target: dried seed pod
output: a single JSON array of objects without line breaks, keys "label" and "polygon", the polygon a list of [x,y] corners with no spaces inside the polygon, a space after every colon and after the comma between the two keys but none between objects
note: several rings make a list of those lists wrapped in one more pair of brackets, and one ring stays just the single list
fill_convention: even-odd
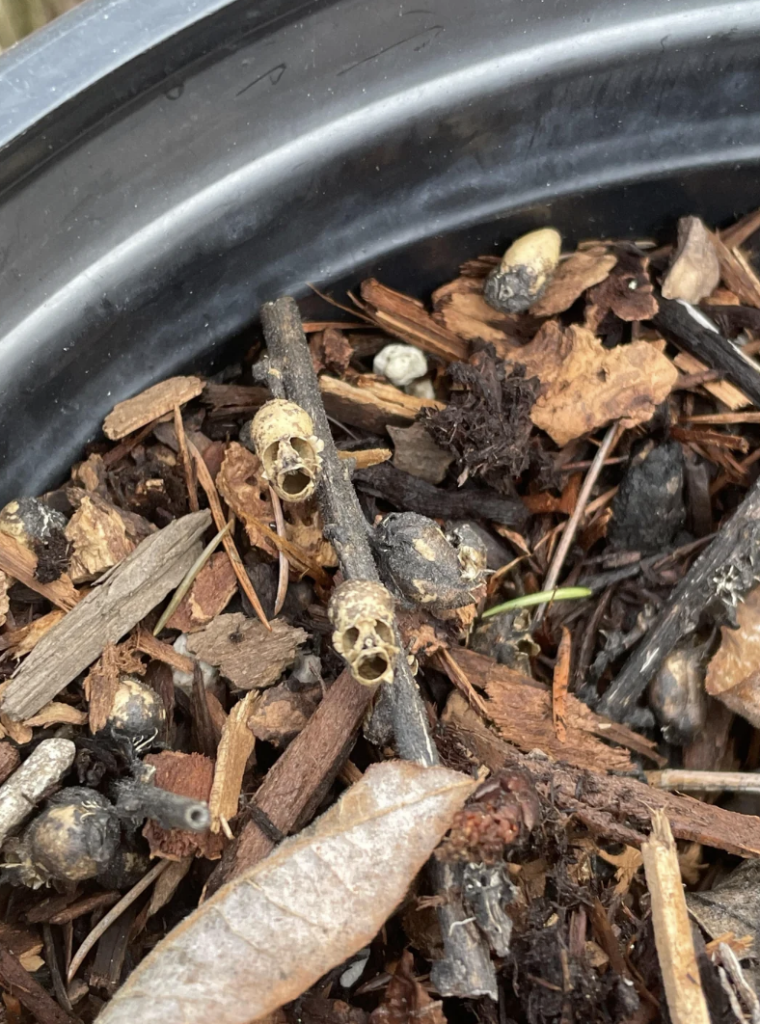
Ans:
[{"label": "dried seed pod", "polygon": [[382,564],[382,575],[389,580],[401,596],[413,602],[435,608],[445,609],[460,607],[473,601],[468,588],[473,584],[464,578],[457,552],[434,521],[416,513],[407,512],[388,514],[374,531],[373,541]]},{"label": "dried seed pod", "polygon": [[472,526],[468,522],[446,523],[445,537],[455,550],[460,566],[463,579],[472,586],[482,581],[487,569],[487,551],[485,543]]},{"label": "dried seed pod", "polygon": [[28,829],[24,841],[32,867],[43,880],[77,881],[92,878],[105,869],[115,855],[119,844],[120,830],[112,805],[100,793],[87,787],[69,787],[56,794],[50,801],[47,807]]},{"label": "dried seed pod", "polygon": [[334,628],[333,643],[335,649],[347,662],[355,679],[362,684],[370,686],[393,680],[394,662],[399,650],[394,639],[394,602],[390,593],[379,583],[362,580],[350,580],[340,584],[332,593],[328,608],[328,615]]},{"label": "dried seed pod", "polygon": [[161,733],[165,724],[166,714],[164,703],[158,694],[149,686],[134,676],[123,674],[119,678],[119,683],[107,720],[106,727],[128,736],[134,741],[146,740],[150,737]]},{"label": "dried seed pod", "polygon": [[0,532],[12,537],[29,550],[34,551],[37,544],[45,545],[62,533],[68,523],[64,515],[41,502],[37,498],[23,497],[7,504],[0,512]]},{"label": "dried seed pod", "polygon": [[704,727],[707,719],[707,694],[705,688],[705,678],[707,666],[705,656],[706,652],[705,645],[695,646],[678,647],[666,657],[650,686],[649,703],[656,716],[666,741],[678,744],[684,744],[695,738]]},{"label": "dried seed pod", "polygon": [[265,477],[282,500],[292,502],[302,502],[314,493],[321,465],[320,453],[324,443],[315,436],[313,423],[308,413],[295,403],[282,399],[274,399],[263,406],[240,436],[242,443],[256,452],[261,461]]},{"label": "dried seed pod", "polygon": [[540,298],[558,264],[561,250],[561,237],[555,229],[545,228],[528,233],[516,240],[505,253],[499,266],[490,273],[484,286],[484,297],[487,303],[497,310],[508,313],[524,312]]}]

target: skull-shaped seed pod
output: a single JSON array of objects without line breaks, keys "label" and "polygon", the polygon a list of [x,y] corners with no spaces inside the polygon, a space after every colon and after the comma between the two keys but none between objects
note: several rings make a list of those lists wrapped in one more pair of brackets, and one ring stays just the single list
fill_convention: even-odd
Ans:
[{"label": "skull-shaped seed pod", "polygon": [[161,733],[166,722],[166,710],[162,699],[153,689],[138,678],[122,673],[105,726],[114,731],[128,736],[134,741],[139,742]]},{"label": "skull-shaped seed pod", "polygon": [[472,602],[470,591],[471,583],[464,578],[457,552],[434,521],[415,512],[388,514],[375,529],[373,541],[382,565],[382,574],[403,597],[410,601],[433,608],[446,609],[461,607]]},{"label": "skull-shaped seed pod", "polygon": [[395,659],[399,652],[394,635],[394,603],[392,595],[379,583],[362,580],[350,580],[339,585],[331,596],[328,608],[328,613],[333,629],[333,644],[336,650],[347,662],[355,679],[361,684],[371,686],[384,682],[390,683],[393,679]]},{"label": "skull-shaped seed pod", "polygon": [[51,799],[46,809],[36,818],[27,831],[24,841],[32,867],[41,878],[72,882],[93,878],[106,867],[115,855],[119,845],[120,829],[113,807],[105,797],[88,787],[70,787],[61,791]]},{"label": "skull-shaped seed pod", "polygon": [[707,694],[705,688],[705,679],[707,664],[705,644],[698,646],[690,645],[676,648],[665,659],[650,685],[649,694],[649,703],[660,725],[664,738],[671,743],[684,744],[694,739],[705,726],[707,718]]},{"label": "skull-shaped seed pod", "polygon": [[484,287],[484,297],[487,303],[497,310],[508,313],[524,312],[541,297],[559,261],[561,249],[561,237],[555,229],[547,228],[531,232],[517,239],[505,253],[499,266],[489,274]]},{"label": "skull-shaped seed pod", "polygon": [[468,522],[464,522],[446,524],[445,537],[455,550],[459,561],[463,579],[469,584],[473,586],[482,581],[487,569],[487,550],[483,540]]},{"label": "skull-shaped seed pod", "polygon": [[315,436],[313,422],[308,413],[295,403],[282,399],[274,399],[264,405],[249,424],[241,430],[240,439],[245,446],[255,451],[262,463],[265,478],[284,502],[303,502],[314,493],[321,465],[322,441]]},{"label": "skull-shaped seed pod", "polygon": [[0,532],[12,537],[29,550],[35,552],[35,545],[48,543],[57,536],[61,536],[67,524],[65,516],[41,502],[37,498],[23,497],[7,504],[0,512]]}]

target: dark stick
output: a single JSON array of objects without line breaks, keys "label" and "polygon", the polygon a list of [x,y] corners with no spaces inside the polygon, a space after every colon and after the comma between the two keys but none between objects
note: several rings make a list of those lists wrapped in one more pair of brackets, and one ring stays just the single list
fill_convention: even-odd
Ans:
[{"label": "dark stick", "polygon": [[[269,375],[278,385],[281,380],[286,396],[310,413],[317,436],[323,441],[322,469],[317,493],[326,531],[333,543],[345,578],[381,582],[369,544],[369,529],[350,479],[350,467],[339,459],[329,426],[296,303],[292,298],[285,297],[263,306],[261,316],[269,354]],[[458,894],[445,868],[435,862],[432,869],[436,888],[444,894],[446,903],[440,910],[440,922],[444,940],[446,967],[440,965],[440,979],[448,987],[442,994],[475,997],[487,994],[497,999],[496,977],[487,947],[481,936],[460,925],[466,919]],[[438,754],[430,733],[426,711],[404,652],[403,642],[396,624],[396,642],[401,652],[396,661],[393,681],[388,691],[391,697],[395,741],[400,757],[430,766],[438,763]]]},{"label": "dark stick", "polygon": [[519,500],[502,497],[491,490],[470,488],[464,490],[450,491],[444,490],[400,470],[388,463],[354,471],[353,482],[362,490],[382,498],[398,508],[434,518],[461,519],[473,518],[490,520],[506,526],[519,528],[525,524],[529,514],[527,509]]},{"label": "dark stick", "polygon": [[73,1018],[60,1007],[45,990],[25,969],[14,955],[4,947],[0,947],[0,985],[20,1002],[40,1024],[72,1024]]},{"label": "dark stick", "polygon": [[658,296],[659,312],[653,319],[654,324],[673,344],[699,359],[710,367],[724,372],[726,379],[744,392],[754,405],[760,407],[760,372],[756,364],[747,357],[735,343],[698,323],[682,303]]},{"label": "dark stick", "polygon": [[[261,315],[269,356],[269,378],[283,385],[286,395],[311,415],[316,435],[323,441],[322,468],[318,489],[318,497],[326,532],[334,546],[345,578],[381,582],[369,544],[369,529],[350,479],[350,468],[339,457],[330,431],[306,338],[303,332],[297,305],[292,298],[285,297],[263,306]],[[396,743],[400,757],[429,765],[437,764],[437,751],[430,735],[426,712],[404,653],[397,658],[393,682],[394,730]],[[403,643],[396,628],[396,641],[403,652]]]},{"label": "dark stick", "polygon": [[625,719],[665,658],[682,638],[694,630],[704,614],[716,624],[735,622],[736,605],[755,584],[760,574],[760,481],[753,487],[735,512],[677,586],[652,627],[611,685],[596,710],[620,722]]}]

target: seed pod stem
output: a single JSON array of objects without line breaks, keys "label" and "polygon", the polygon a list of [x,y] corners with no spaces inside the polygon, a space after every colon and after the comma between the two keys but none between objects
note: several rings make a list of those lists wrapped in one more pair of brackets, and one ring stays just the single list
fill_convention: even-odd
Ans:
[{"label": "seed pod stem", "polygon": [[210,824],[210,815],[207,803],[189,798],[146,783],[129,781],[120,786],[116,807],[119,811],[139,820],[149,818],[155,821],[164,829],[179,829],[196,832],[206,831]]}]

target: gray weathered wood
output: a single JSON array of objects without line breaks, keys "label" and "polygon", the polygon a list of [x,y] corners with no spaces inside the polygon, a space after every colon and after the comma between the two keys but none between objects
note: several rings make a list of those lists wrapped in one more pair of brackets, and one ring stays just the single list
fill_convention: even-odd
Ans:
[{"label": "gray weathered wood", "polygon": [[42,638],[22,665],[5,692],[1,710],[13,720],[22,720],[32,716],[98,658],[107,644],[117,642],[179,584],[200,553],[202,535],[211,522],[210,512],[204,511],[185,516],[142,541],[134,551]]}]

